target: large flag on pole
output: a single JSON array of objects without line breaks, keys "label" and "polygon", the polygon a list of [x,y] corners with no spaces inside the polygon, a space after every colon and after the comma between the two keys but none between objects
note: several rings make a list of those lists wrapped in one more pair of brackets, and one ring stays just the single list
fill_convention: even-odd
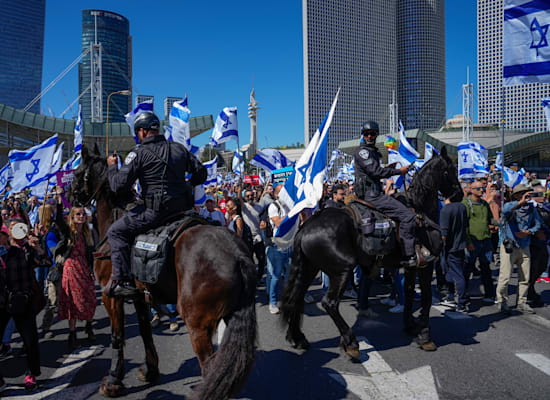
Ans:
[{"label": "large flag on pole", "polygon": [[434,153],[438,155],[439,155],[439,153],[437,149],[434,146],[427,142],[425,142],[425,146],[424,161],[428,161],[429,160],[432,158]]},{"label": "large flag on pole", "polygon": [[211,138],[211,142],[216,146],[221,143],[226,142],[232,139],[238,140],[238,130],[237,111],[237,107],[225,107],[220,113],[216,121]]},{"label": "large flag on pole", "polygon": [[550,48],[548,40],[550,21],[550,2],[541,0],[504,0],[503,40],[503,85],[515,85],[531,83],[550,83]]},{"label": "large flag on pole", "polygon": [[476,142],[462,142],[458,144],[458,174],[460,179],[467,178],[473,178],[482,177],[489,173],[488,158],[488,151],[483,146]]},{"label": "large flag on pole", "polygon": [[17,192],[21,191],[38,183],[42,180],[49,174],[52,163],[52,158],[55,152],[57,141],[57,133],[40,144],[26,150],[11,150],[8,155],[13,171],[13,178],[11,182],[12,191]]},{"label": "large flag on pole", "polygon": [[234,152],[234,156],[232,162],[232,171],[236,174],[240,176],[244,171],[244,163],[242,154],[238,151],[237,150]]},{"label": "large flag on pole", "polygon": [[275,234],[276,237],[288,238],[292,236],[297,228],[299,215],[301,211],[307,208],[315,208],[322,196],[325,177],[325,171],[327,163],[327,138],[340,91],[339,87],[331,107],[320,126],[311,139],[307,147],[295,166],[293,173],[288,178],[279,194],[279,200],[285,204],[290,210],[286,217],[279,226]]},{"label": "large flag on pole", "polygon": [[185,100],[174,102],[169,116],[170,132],[170,139],[174,141],[182,144],[189,150],[191,146],[190,141],[190,133],[189,120],[191,111],[188,107],[188,99],[186,95]]},{"label": "large flag on pole", "polygon": [[130,127],[131,132],[137,145],[139,141],[134,131],[134,122],[137,117],[141,114],[147,112],[153,112],[153,108],[154,106],[153,101],[154,100],[150,99],[138,104],[131,112],[125,115],[125,119]]},{"label": "large flag on pole", "polygon": [[36,196],[42,200],[46,194],[47,190],[53,188],[56,184],[56,174],[62,167],[62,161],[64,145],[63,141],[58,147],[53,156],[50,168],[49,173],[38,182],[31,187],[31,195]]},{"label": "large flag on pole", "polygon": [[8,162],[0,171],[0,192],[4,192],[8,183],[12,178],[13,180],[13,174],[10,163]]},{"label": "large flag on pole", "polygon": [[79,111],[78,116],[75,127],[74,134],[74,154],[72,164],[72,169],[77,169],[81,161],[81,157],[83,138],[83,127],[81,107],[79,103]]},{"label": "large flag on pole", "polygon": [[205,182],[204,183],[205,187],[211,184],[217,184],[217,155],[213,160],[206,162],[203,163],[207,170],[207,178]]},{"label": "large flag on pole", "polygon": [[250,164],[259,168],[261,168],[269,172],[278,169],[284,168],[291,165],[291,163],[279,150],[273,149],[267,148],[269,149],[264,149],[259,152],[250,160]]},{"label": "large flag on pole", "polygon": [[400,139],[399,152],[400,156],[407,160],[411,165],[416,159],[420,158],[420,155],[408,141],[406,137],[404,128],[400,120],[399,125],[399,131]]}]

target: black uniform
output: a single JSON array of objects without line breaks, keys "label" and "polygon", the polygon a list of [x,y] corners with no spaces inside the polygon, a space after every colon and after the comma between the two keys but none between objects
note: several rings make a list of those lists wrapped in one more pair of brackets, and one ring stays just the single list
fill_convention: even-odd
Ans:
[{"label": "black uniform", "polygon": [[[201,184],[207,179],[207,169],[182,145],[175,142],[168,142],[163,135],[155,135],[144,139],[141,145],[133,149],[126,158],[123,166],[118,170],[116,165],[109,166],[108,177],[111,189],[115,192],[130,190],[136,180],[139,180],[144,204],[136,206],[123,217],[113,223],[108,232],[109,241],[112,253],[111,258],[113,266],[113,280],[118,280],[129,277],[130,271],[130,248],[136,236],[159,225],[162,219],[171,214],[191,209],[195,205],[191,187]],[[189,184],[185,179],[187,172],[192,174]]]},{"label": "black uniform", "polygon": [[385,195],[382,189],[380,180],[389,177],[400,174],[399,169],[381,167],[380,163],[381,155],[375,145],[368,144],[362,141],[360,145],[356,150],[354,154],[355,166],[355,192],[358,197],[370,203],[378,210],[391,218],[400,222],[399,229],[399,233],[402,244],[403,255],[407,257],[414,255],[415,235],[415,214],[404,205],[393,197]]}]

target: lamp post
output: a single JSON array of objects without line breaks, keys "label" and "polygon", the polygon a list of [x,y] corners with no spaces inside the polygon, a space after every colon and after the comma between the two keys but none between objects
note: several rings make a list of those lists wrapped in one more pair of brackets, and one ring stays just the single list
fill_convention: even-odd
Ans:
[{"label": "lamp post", "polygon": [[107,100],[107,108],[106,129],[106,155],[108,158],[109,154],[109,109],[110,99],[112,95],[119,94],[127,96],[131,95],[131,91],[129,90],[123,90],[119,91],[116,91],[112,93],[109,94]]}]

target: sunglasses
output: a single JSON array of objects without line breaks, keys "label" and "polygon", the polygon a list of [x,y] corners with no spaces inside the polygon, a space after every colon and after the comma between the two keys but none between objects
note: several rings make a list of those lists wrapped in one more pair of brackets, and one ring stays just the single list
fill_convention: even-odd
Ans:
[{"label": "sunglasses", "polygon": [[74,214],[77,216],[82,216],[86,215],[86,214],[82,212],[78,212]]}]

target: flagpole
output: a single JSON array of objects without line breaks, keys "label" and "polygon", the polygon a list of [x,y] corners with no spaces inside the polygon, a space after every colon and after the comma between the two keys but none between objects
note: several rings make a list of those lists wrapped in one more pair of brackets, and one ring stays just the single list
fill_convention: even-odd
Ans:
[{"label": "flagpole", "polygon": [[502,182],[501,191],[501,213],[504,205],[504,192],[505,188],[504,179],[504,173],[505,159],[504,148],[505,144],[504,137],[504,133],[505,111],[505,93],[504,84],[502,84],[501,95],[501,152],[502,156],[501,167],[501,178]]}]

